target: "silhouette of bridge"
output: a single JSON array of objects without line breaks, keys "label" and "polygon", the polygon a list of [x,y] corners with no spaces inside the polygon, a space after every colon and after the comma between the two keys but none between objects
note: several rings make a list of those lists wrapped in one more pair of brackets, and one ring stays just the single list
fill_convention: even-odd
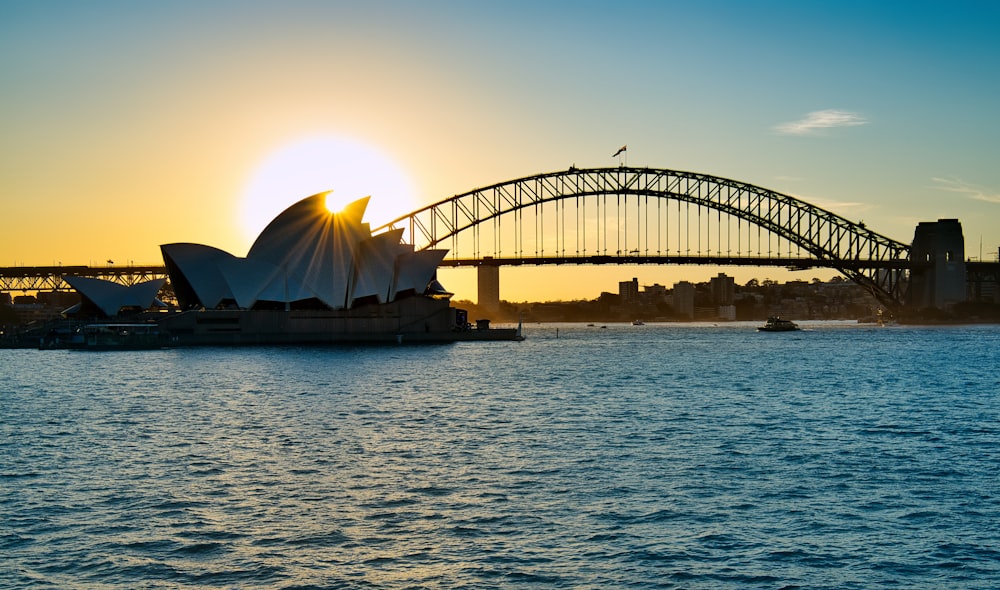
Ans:
[{"label": "silhouette of bridge", "polygon": [[[494,184],[448,198],[398,218],[374,230],[404,229],[404,240],[418,249],[447,247],[450,252],[441,265],[491,267],[515,265],[571,264],[585,265],[686,264],[781,266],[796,269],[821,267],[834,269],[868,289],[881,304],[894,309],[902,305],[908,272],[923,263],[911,261],[911,247],[833,213],[786,194],[738,181],[705,174],[671,170],[620,166],[550,172]],[[106,267],[16,267],[0,269],[0,291],[67,290],[62,274],[104,278],[128,285],[167,275],[163,266],[110,266]]]},{"label": "silhouette of bridge", "polygon": [[817,267],[833,268],[867,289],[886,307],[901,306],[907,270],[911,268],[910,246],[884,236],[867,227],[788,195],[740,181],[692,172],[620,166],[550,172],[494,184],[445,199],[394,220],[373,231],[404,228],[404,239],[419,249],[446,247],[450,250],[442,266],[492,266],[558,264],[691,264],[781,266],[797,269]]},{"label": "silhouette of bridge", "polygon": [[0,268],[0,292],[55,291],[69,291],[73,288],[63,280],[63,276],[79,276],[97,278],[114,282],[128,286],[155,279],[168,277],[165,266],[159,265],[117,265],[109,264],[105,266],[89,266],[85,265],[73,266],[48,266],[34,267],[20,266]]}]

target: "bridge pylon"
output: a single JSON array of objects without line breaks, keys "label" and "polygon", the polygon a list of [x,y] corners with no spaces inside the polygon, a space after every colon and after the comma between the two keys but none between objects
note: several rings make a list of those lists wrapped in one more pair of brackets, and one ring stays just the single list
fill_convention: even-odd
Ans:
[{"label": "bridge pylon", "polygon": [[916,263],[910,273],[910,282],[906,303],[908,307],[915,309],[932,308],[945,309],[967,299],[967,272],[965,260],[964,237],[961,224],[958,219],[940,219],[936,222],[922,222],[916,227],[911,248],[911,260]]},{"label": "bridge pylon", "polygon": [[499,310],[500,304],[499,283],[499,274],[500,266],[493,262],[493,258],[486,256],[477,268],[478,282],[478,305],[490,310]]}]

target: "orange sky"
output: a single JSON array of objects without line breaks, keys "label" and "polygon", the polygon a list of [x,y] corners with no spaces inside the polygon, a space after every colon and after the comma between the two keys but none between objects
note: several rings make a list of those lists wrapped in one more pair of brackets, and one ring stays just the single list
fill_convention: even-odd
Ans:
[{"label": "orange sky", "polygon": [[[277,211],[315,191],[332,189],[348,198],[372,194],[368,218],[373,224],[479,186],[557,169],[615,165],[610,153],[627,142],[630,165],[703,172],[740,180],[796,196],[908,243],[918,221],[957,216],[964,224],[968,256],[978,257],[981,239],[988,260],[1000,245],[1000,168],[996,164],[998,79],[990,75],[1000,55],[993,31],[997,9],[960,2],[926,14],[912,7],[904,18],[887,6],[861,12],[778,1],[759,11],[728,2],[671,5],[576,3],[482,5],[386,2],[351,7],[330,3],[223,3],[25,3],[7,7],[0,23],[0,197],[3,203],[0,265],[160,263],[159,244],[192,240],[244,255],[262,218],[247,211]],[[713,267],[556,268],[502,270],[502,297],[511,300],[592,298],[635,276],[644,284],[706,279],[721,270]],[[475,299],[475,272],[442,270],[441,281],[461,298]],[[818,270],[790,275],[764,268],[738,270],[737,279],[830,277]]]}]

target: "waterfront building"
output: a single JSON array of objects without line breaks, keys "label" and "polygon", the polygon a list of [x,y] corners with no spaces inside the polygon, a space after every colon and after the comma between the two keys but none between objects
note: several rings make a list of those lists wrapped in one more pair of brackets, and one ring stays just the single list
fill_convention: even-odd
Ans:
[{"label": "waterfront building", "polygon": [[681,281],[673,284],[672,299],[672,306],[675,312],[679,315],[690,319],[695,317],[695,285],[687,281]]},{"label": "waterfront building", "polygon": [[716,319],[730,321],[735,320],[736,316],[735,307],[735,279],[719,272],[716,277],[711,278],[709,282],[709,289],[711,294],[712,304],[716,306]]},{"label": "waterfront building", "polygon": [[437,266],[448,250],[438,249],[415,251],[412,246],[401,243],[402,230],[394,230],[373,236],[367,223],[362,221],[369,197],[355,201],[338,213],[330,213],[325,206],[327,193],[319,193],[290,206],[266,227],[251,247],[244,259],[210,246],[187,243],[164,244],[160,248],[180,306],[185,309],[217,309],[272,310],[313,309],[342,310],[368,303],[388,303],[415,294],[423,295],[433,284]]},{"label": "waterfront building", "polygon": [[[213,247],[194,243],[173,243],[160,246],[167,272],[179,306],[174,313],[157,314],[156,323],[173,345],[201,345],[366,342],[448,342],[458,340],[521,340],[517,329],[470,328],[466,311],[450,307],[451,294],[436,280],[436,270],[447,251],[442,249],[415,250],[413,246],[402,242],[403,229],[389,230],[374,236],[363,217],[369,198],[359,199],[335,214],[326,209],[326,193],[320,193],[298,201],[280,214],[262,231],[244,258]],[[143,309],[163,284],[163,279],[129,287],[82,277],[66,277],[87,303],[110,317],[123,309]]]},{"label": "waterfront building", "polygon": [[667,289],[664,285],[654,284],[644,287],[643,295],[647,302],[651,302],[653,303],[666,300],[667,296]]},{"label": "waterfront building", "polygon": [[630,281],[619,281],[619,292],[620,302],[623,304],[637,301],[639,296],[639,287],[637,278],[634,278]]},{"label": "waterfront building", "polygon": [[718,275],[710,279],[709,284],[712,297],[712,303],[717,306],[730,306],[734,304],[735,300],[735,279],[719,272]]}]

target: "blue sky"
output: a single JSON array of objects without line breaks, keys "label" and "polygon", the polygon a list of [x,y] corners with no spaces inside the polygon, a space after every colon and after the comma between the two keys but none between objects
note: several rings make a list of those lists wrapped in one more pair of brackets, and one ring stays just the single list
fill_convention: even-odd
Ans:
[{"label": "blue sky", "polygon": [[[386,208],[428,203],[486,184],[566,167],[614,165],[611,152],[628,143],[628,164],[702,172],[749,182],[803,198],[907,243],[917,222],[955,216],[963,222],[969,256],[978,256],[980,238],[988,259],[1000,244],[1000,119],[995,108],[1000,92],[999,2],[332,2],[88,3],[6,2],[0,25],[0,155],[0,188],[9,228],[0,239],[0,265],[78,263],[113,258],[157,263],[159,243],[196,240],[243,254],[248,243],[235,212],[248,206],[248,184],[271,154],[308,137],[348,138],[379,150],[409,178],[413,195]],[[664,283],[654,269],[640,269],[641,280]],[[128,229],[142,211],[143,231]],[[551,297],[576,296],[552,287]],[[306,195],[289,194],[288,204]]]}]

